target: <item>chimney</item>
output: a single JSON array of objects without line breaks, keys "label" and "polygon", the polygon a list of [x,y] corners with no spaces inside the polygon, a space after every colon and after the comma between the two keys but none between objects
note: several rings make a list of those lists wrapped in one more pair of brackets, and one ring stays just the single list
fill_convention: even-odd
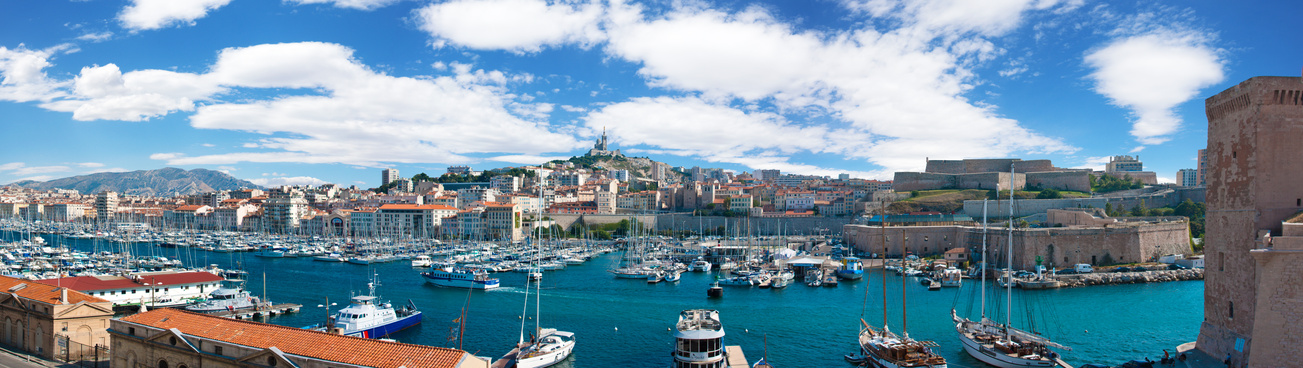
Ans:
[{"label": "chimney", "polygon": [[68,293],[67,288],[60,288],[61,291],[60,304],[67,304],[68,302]]}]

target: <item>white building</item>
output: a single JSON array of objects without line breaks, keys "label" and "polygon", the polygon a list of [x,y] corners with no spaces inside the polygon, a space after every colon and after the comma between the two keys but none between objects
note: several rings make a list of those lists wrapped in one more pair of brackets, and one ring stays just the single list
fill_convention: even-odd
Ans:
[{"label": "white building", "polygon": [[383,170],[382,171],[381,186],[384,186],[400,178],[398,169],[388,168]]},{"label": "white building", "polygon": [[382,205],[375,213],[374,218],[375,230],[379,235],[389,237],[431,237],[438,234],[438,229],[442,224],[442,219],[453,216],[457,213],[457,209],[452,207],[437,205],[391,204]]},{"label": "white building", "polygon": [[502,193],[513,193],[520,190],[522,183],[520,177],[514,176],[499,175],[492,178],[491,177],[490,186]]},{"label": "white building", "polygon": [[125,306],[138,305],[143,302],[148,307],[164,307],[186,305],[197,299],[206,299],[209,293],[217,289],[223,277],[207,272],[185,272],[165,271],[163,272],[137,273],[126,276],[93,276],[65,277],[61,279],[48,279],[35,281],[49,285],[58,285],[111,301],[116,306]]},{"label": "white building", "polygon": [[475,202],[495,202],[497,197],[501,192],[496,189],[477,186],[463,189],[457,191],[458,201],[463,207]]},{"label": "white building", "polygon": [[1187,187],[1193,187],[1199,185],[1198,178],[1198,171],[1194,169],[1180,169],[1176,176],[1176,184],[1180,186]]}]

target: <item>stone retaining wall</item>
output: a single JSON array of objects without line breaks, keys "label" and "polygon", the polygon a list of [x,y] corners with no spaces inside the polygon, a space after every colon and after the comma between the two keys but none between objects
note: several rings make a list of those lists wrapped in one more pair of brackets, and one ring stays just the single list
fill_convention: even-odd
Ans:
[{"label": "stone retaining wall", "polygon": [[1062,283],[1061,287],[1072,287],[1119,284],[1165,282],[1174,281],[1203,280],[1204,269],[1200,268],[1182,270],[1166,270],[1139,272],[1106,272],[1072,275],[1058,275],[1053,277]]}]

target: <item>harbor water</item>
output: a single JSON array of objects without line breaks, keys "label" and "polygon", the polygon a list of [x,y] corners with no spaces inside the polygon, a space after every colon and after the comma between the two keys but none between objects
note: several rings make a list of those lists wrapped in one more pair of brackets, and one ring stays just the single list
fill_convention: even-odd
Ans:
[{"label": "harbor water", "polygon": [[[896,333],[904,332],[901,310],[902,285],[908,302],[908,335],[918,340],[934,340],[951,367],[983,367],[961,350],[950,316],[952,306],[973,319],[978,318],[978,296],[970,291],[978,284],[967,279],[964,287],[929,291],[915,280],[868,269],[864,280],[843,281],[837,287],[810,287],[797,281],[782,290],[726,286],[723,298],[707,299],[706,290],[717,273],[684,273],[680,283],[647,284],[644,280],[615,278],[606,271],[619,262],[617,252],[557,271],[549,271],[543,276],[540,317],[543,327],[575,332],[578,344],[571,359],[558,367],[667,367],[671,363],[672,327],[680,310],[700,308],[718,309],[726,332],[725,345],[740,345],[752,362],[767,354],[769,362],[778,367],[851,367],[841,356],[858,351],[856,340],[861,318],[876,327],[882,324],[884,295],[887,302],[888,326]],[[224,268],[242,268],[249,272],[248,291],[277,303],[302,303],[301,312],[267,319],[269,323],[298,327],[323,323],[329,311],[317,305],[336,303],[331,312],[347,305],[350,295],[365,292],[370,273],[379,274],[379,295],[397,306],[411,302],[424,312],[424,323],[391,336],[398,341],[424,345],[460,348],[479,356],[499,357],[520,339],[526,273],[496,273],[503,287],[488,291],[442,288],[427,284],[407,260],[369,265],[313,261],[309,258],[259,258],[250,253],[213,253],[195,249],[166,249],[142,244],[134,246],[136,254],[180,258],[190,266],[216,264]],[[1072,365],[1091,363],[1117,364],[1147,356],[1156,361],[1165,350],[1195,339],[1202,317],[1203,281],[1152,283],[1013,292],[1013,326],[1037,332],[1072,349],[1061,354]],[[110,250],[121,245],[46,235],[48,243],[83,250]],[[988,297],[989,318],[1003,321],[1005,295],[1001,289]],[[531,292],[524,339],[534,326],[534,297]],[[456,320],[466,308],[465,332],[458,334]]]}]

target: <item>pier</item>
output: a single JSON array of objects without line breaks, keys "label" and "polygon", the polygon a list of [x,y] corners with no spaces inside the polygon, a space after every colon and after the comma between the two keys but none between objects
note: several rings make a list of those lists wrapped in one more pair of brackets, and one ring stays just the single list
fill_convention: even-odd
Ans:
[{"label": "pier", "polygon": [[255,317],[272,316],[289,313],[298,312],[301,307],[301,304],[286,303],[281,304],[269,305],[261,305],[257,308],[252,310],[223,311],[223,312],[212,313],[211,315],[227,318],[231,318],[239,320],[245,320]]}]

